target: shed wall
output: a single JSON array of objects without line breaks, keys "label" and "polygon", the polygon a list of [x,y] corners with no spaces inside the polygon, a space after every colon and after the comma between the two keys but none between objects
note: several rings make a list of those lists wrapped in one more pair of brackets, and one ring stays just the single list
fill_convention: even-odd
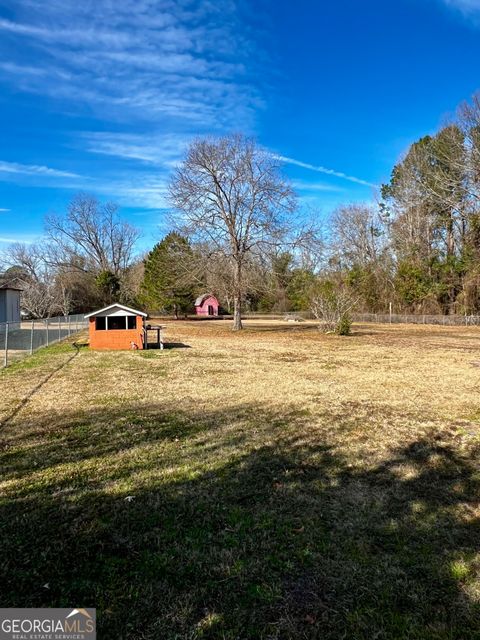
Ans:
[{"label": "shed wall", "polygon": [[21,319],[20,310],[20,291],[5,289],[0,290],[0,322],[18,323]]},{"label": "shed wall", "polygon": [[[128,330],[101,330],[97,331],[95,327],[95,317],[89,318],[89,340],[90,348],[98,350],[131,350],[131,342],[135,342],[139,349],[143,349],[143,344],[142,340],[143,334],[143,318],[140,316],[136,316],[136,329]],[[131,314],[122,314],[126,316]]]},{"label": "shed wall", "polygon": [[208,311],[208,307],[211,306],[213,307],[213,314],[214,316],[218,315],[219,304],[216,298],[212,296],[210,296],[203,301],[202,305],[196,306],[196,315],[202,315],[207,316],[209,315]]}]

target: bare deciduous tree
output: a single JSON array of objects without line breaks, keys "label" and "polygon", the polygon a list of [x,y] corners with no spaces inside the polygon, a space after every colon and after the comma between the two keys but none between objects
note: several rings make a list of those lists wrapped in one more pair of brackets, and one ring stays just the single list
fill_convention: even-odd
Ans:
[{"label": "bare deciduous tree", "polygon": [[22,290],[21,297],[21,303],[24,310],[34,318],[44,318],[57,310],[59,302],[52,271],[46,262],[39,246],[34,244],[14,243],[6,249],[6,260],[11,267],[15,267],[17,273],[16,280]]},{"label": "bare deciduous tree", "polygon": [[85,271],[110,272],[119,277],[131,263],[135,244],[139,236],[139,231],[118,217],[117,206],[111,203],[101,204],[96,198],[82,193],[73,199],[64,218],[56,216],[48,216],[46,222],[47,232],[55,250],[55,254],[52,259],[55,264]]},{"label": "bare deciduous tree", "polygon": [[170,198],[177,211],[184,231],[191,237],[212,243],[228,260],[232,273],[234,313],[233,330],[242,329],[241,313],[245,290],[243,269],[246,258],[253,251],[260,253],[267,247],[278,242],[287,229],[287,219],[294,209],[295,200],[293,192],[288,183],[280,174],[278,160],[251,140],[239,135],[219,139],[199,140],[192,144],[182,165],[176,170],[170,185]]},{"label": "bare deciduous tree", "polygon": [[339,207],[334,213],[332,219],[333,244],[347,266],[358,265],[365,265],[376,261],[384,248],[385,244],[385,235],[382,222],[378,212],[372,207],[360,204],[352,204]]},{"label": "bare deciduous tree", "polygon": [[22,284],[21,301],[22,307],[32,318],[45,318],[60,310],[58,305],[58,301],[54,287],[50,282],[39,282],[27,281]]},{"label": "bare deciduous tree", "polygon": [[126,302],[131,304],[136,301],[140,293],[141,285],[144,275],[144,263],[143,259],[139,259],[131,264],[125,272],[121,284],[121,298]]}]

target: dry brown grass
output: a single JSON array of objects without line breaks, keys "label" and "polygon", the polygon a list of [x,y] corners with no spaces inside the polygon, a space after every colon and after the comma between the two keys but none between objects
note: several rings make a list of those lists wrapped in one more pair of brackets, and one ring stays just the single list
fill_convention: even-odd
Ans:
[{"label": "dry brown grass", "polygon": [[[244,333],[234,335],[225,321],[169,322],[165,339],[178,347],[159,352],[75,352],[68,346],[57,346],[5,371],[0,378],[1,407],[0,462],[4,470],[0,491],[4,539],[9,555],[4,606],[57,605],[69,598],[83,606],[98,606],[103,622],[103,637],[154,638],[178,637],[476,638],[478,629],[478,487],[480,478],[476,456],[480,439],[480,332],[477,328],[357,325],[351,338],[323,335],[309,322],[247,321]],[[77,556],[80,579],[72,583],[55,558],[55,551],[66,562]],[[89,580],[90,554],[105,554],[101,567]],[[132,609],[136,627],[126,630],[127,619],[122,607]],[[91,549],[79,554],[77,537]],[[125,524],[125,508],[137,516]],[[53,518],[51,538],[44,519]],[[24,533],[12,534],[23,521]]]}]

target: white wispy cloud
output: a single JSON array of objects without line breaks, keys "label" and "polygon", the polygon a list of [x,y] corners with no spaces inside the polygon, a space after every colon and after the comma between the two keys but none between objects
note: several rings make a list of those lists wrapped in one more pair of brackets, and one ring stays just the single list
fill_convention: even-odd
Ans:
[{"label": "white wispy cloud", "polygon": [[[252,62],[255,45],[245,37],[236,3],[229,0],[210,2],[175,0],[124,0],[117,2],[98,0],[93,5],[71,0],[17,0],[9,19],[0,19],[0,72],[20,89],[49,96],[67,109],[79,109],[86,105],[100,116],[108,119],[127,122],[133,117],[149,122],[169,120],[180,130],[223,130],[227,128],[248,129],[253,126],[256,110],[264,104],[256,85]],[[24,64],[27,58],[35,63]]]},{"label": "white wispy cloud", "polygon": [[0,244],[8,245],[17,242],[21,242],[26,244],[30,244],[38,240],[39,236],[34,234],[14,233],[16,234],[5,236],[0,236]]},{"label": "white wispy cloud", "polygon": [[124,162],[134,170],[118,170],[113,178],[106,177],[98,184],[91,184],[89,188],[104,194],[113,193],[116,200],[128,206],[159,210],[168,208],[167,193],[167,186],[171,170],[180,162],[191,139],[189,135],[173,133],[164,134],[154,132],[150,134],[138,134],[107,132],[84,132],[79,143],[91,153],[106,155]]},{"label": "white wispy cloud", "polygon": [[146,134],[138,134],[103,132],[83,132],[81,136],[82,143],[89,152],[130,160],[135,160],[145,163],[163,167],[169,169],[175,166],[183,155],[191,139],[188,134],[174,133],[163,134],[154,132]]},{"label": "white wispy cloud", "polygon": [[4,212],[9,212],[12,211],[8,208],[0,208],[0,212],[6,213]]},{"label": "white wispy cloud", "polygon": [[[0,21],[0,76],[20,90],[46,96],[68,113],[74,111],[93,113],[102,124],[99,131],[72,132],[71,144],[76,150],[110,157],[116,161],[115,167],[86,181],[76,173],[56,167],[54,161],[46,159],[44,166],[0,161],[0,176],[30,176],[63,179],[62,185],[88,189],[100,195],[111,196],[127,206],[161,209],[167,207],[166,188],[169,173],[182,157],[188,144],[194,137],[205,134],[220,134],[230,130],[254,132],[257,112],[264,104],[257,77],[259,61],[258,48],[252,29],[244,29],[235,0],[200,1],[195,0],[124,0],[117,2],[98,0],[93,4],[69,0],[16,0],[15,9]],[[365,186],[374,186],[370,182],[348,174],[279,155],[282,161],[305,169]],[[293,185],[307,197],[341,190],[337,185],[304,180]]]},{"label": "white wispy cloud", "polygon": [[242,130],[248,133],[255,132],[257,111],[264,107],[259,78],[267,64],[259,52],[259,41],[251,24],[246,30],[240,0],[97,0],[93,3],[83,3],[76,0],[17,0],[0,20],[0,79],[15,90],[45,96],[56,111],[93,118],[99,123],[98,130],[79,133],[76,125],[67,143],[78,152],[108,156],[112,159],[111,168],[101,168],[87,182],[75,173],[56,166],[56,161],[46,156],[45,166],[0,162],[0,180],[31,181],[39,185],[41,179],[63,178],[61,186],[89,190],[112,197],[126,205],[161,209],[165,204],[165,187],[169,173],[181,158],[189,141],[196,136]]},{"label": "white wispy cloud", "polygon": [[77,173],[70,172],[51,168],[47,166],[39,165],[31,165],[12,162],[0,161],[0,173],[30,175],[38,175],[55,178],[81,178]]},{"label": "white wispy cloud", "polygon": [[275,157],[282,162],[327,175],[349,181],[353,183],[359,184],[364,186],[375,187],[378,185],[357,177],[319,165],[315,165],[291,158],[281,155],[275,154]]},{"label": "white wispy cloud", "polygon": [[477,13],[480,14],[480,0],[442,0],[446,6],[455,9],[459,10],[465,14],[473,14]]},{"label": "white wispy cloud", "polygon": [[293,180],[291,184],[292,184],[293,188],[301,192],[311,192],[315,193],[320,192],[327,192],[338,193],[344,191],[341,187],[329,183],[321,182],[310,182],[303,180]]},{"label": "white wispy cloud", "polygon": [[162,210],[168,208],[167,189],[167,180],[164,176],[153,173],[137,173],[133,175],[122,175],[110,181],[104,180],[93,186],[93,190],[98,193],[107,196],[114,193],[116,201],[131,207],[137,207],[155,210]]}]

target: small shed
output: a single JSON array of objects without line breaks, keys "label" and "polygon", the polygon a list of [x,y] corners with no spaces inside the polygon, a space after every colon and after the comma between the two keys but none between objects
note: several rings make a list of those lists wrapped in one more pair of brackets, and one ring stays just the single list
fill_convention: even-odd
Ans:
[{"label": "small shed", "polygon": [[0,323],[20,323],[21,319],[20,302],[20,297],[21,289],[6,284],[0,285]]},{"label": "small shed", "polygon": [[196,299],[195,303],[195,307],[196,315],[201,316],[219,316],[219,303],[215,296],[211,294],[203,294]]},{"label": "small shed", "polygon": [[113,350],[144,349],[144,320],[148,315],[142,311],[133,309],[119,303],[115,303],[85,316],[89,321],[89,340],[90,348],[100,350]]}]

